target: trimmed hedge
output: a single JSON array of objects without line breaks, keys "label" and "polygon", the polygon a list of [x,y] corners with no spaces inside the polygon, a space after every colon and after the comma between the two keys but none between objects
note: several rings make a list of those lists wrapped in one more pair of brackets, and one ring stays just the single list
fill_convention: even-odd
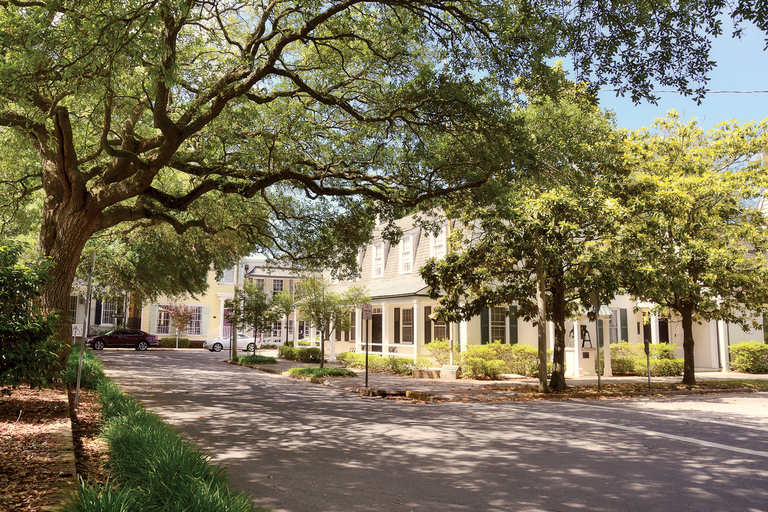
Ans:
[{"label": "trimmed hedge", "polygon": [[321,359],[321,350],[316,347],[299,349],[283,345],[278,350],[279,356],[289,360],[291,360],[309,363],[320,363]]},{"label": "trimmed hedge", "polygon": [[293,368],[289,370],[290,374],[295,375],[308,376],[317,378],[330,377],[356,377],[357,373],[343,368],[327,367],[322,368],[316,367],[311,368]]},{"label": "trimmed hedge", "polygon": [[256,354],[257,355],[240,356],[238,360],[241,364],[247,364],[245,365],[254,364],[277,364],[277,360],[275,358]]},{"label": "trimmed hedge", "polygon": [[768,344],[754,341],[737,343],[729,347],[730,351],[733,368],[737,371],[748,373],[768,373]]},{"label": "trimmed hedge", "polygon": [[[411,376],[414,366],[412,359],[408,358],[384,357],[377,354],[369,354],[369,371],[380,373],[389,372],[398,375]],[[365,353],[360,353],[344,352],[336,356],[337,361],[345,367],[365,369]],[[428,367],[433,365],[430,359],[420,357],[415,366],[420,368],[419,363],[426,363],[424,367]]]},{"label": "trimmed hedge", "polygon": [[508,368],[505,362],[499,359],[486,359],[479,357],[464,357],[461,365],[462,371],[469,375],[472,379],[482,379],[487,378],[493,380],[498,379],[501,374],[506,372]]},{"label": "trimmed hedge", "polygon": [[[476,362],[468,363],[469,358],[477,358],[489,361],[500,361],[504,364],[503,368],[497,364],[487,366],[488,371],[480,377],[497,378],[499,373],[512,373],[527,376],[538,376],[538,348],[520,344],[509,345],[496,342],[490,344],[469,346],[465,351],[461,353],[460,364],[464,373],[473,374],[473,370],[466,365],[471,364],[475,370],[483,367]],[[553,351],[547,349],[547,373],[551,375],[552,367],[552,360]]]},{"label": "trimmed hedge", "polygon": [[[160,347],[165,348],[176,348],[176,337],[165,337],[159,339]],[[189,348],[190,344],[190,339],[179,337],[178,340],[178,348]]]},{"label": "trimmed hedge", "polygon": [[[633,344],[625,342],[610,345],[612,373],[617,374],[648,376],[648,366],[643,343]],[[649,346],[651,376],[677,376],[682,374],[684,367],[684,359],[674,357],[677,346],[672,344],[662,343],[664,344],[653,344]],[[600,359],[601,374],[604,368],[604,359]]]}]

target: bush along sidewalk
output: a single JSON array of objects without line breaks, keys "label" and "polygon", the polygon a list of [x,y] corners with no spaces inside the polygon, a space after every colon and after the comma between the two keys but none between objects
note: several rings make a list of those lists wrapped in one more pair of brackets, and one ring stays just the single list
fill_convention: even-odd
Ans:
[{"label": "bush along sidewalk", "polygon": [[755,374],[760,373],[768,373],[768,344],[754,341],[744,342],[735,344],[729,347],[733,369],[740,372],[751,373]]},{"label": "bush along sidewalk", "polygon": [[[104,377],[99,361],[91,356],[94,362],[84,363],[94,375],[100,397],[103,426],[102,435],[108,447],[109,458],[108,469],[111,480],[103,487],[95,486],[81,480],[78,489],[67,498],[61,510],[65,512],[122,512],[137,511],[148,512],[159,511],[253,512],[267,510],[254,507],[251,496],[245,493],[232,491],[224,467],[211,462],[210,458],[190,443],[154,414],[145,410],[138,402],[126,395],[112,382]],[[73,357],[74,366],[76,372],[77,359]]]}]

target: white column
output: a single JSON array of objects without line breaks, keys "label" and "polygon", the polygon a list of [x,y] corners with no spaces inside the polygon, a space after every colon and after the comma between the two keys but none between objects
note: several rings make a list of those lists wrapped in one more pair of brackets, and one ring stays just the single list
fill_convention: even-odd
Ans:
[{"label": "white column", "polygon": [[386,304],[381,303],[382,311],[382,328],[381,344],[382,342],[381,352],[380,352],[382,356],[386,356],[387,352],[387,348],[390,342],[390,324],[388,310]]},{"label": "white column", "polygon": [[554,350],[555,331],[554,324],[552,321],[547,321],[547,345],[549,350]]},{"label": "white column", "polygon": [[362,309],[355,309],[355,352],[361,352],[361,344],[363,340],[363,330]]},{"label": "white column", "polygon": [[414,299],[413,310],[413,343],[415,357],[417,357],[420,352],[422,347],[419,345],[424,342],[421,338],[421,333],[424,328],[422,322],[423,322],[421,313],[418,301]]},{"label": "white column", "polygon": [[577,319],[573,321],[574,343],[574,353],[573,362],[574,366],[573,371],[569,373],[574,377],[578,377],[581,376],[581,355],[582,353],[581,348],[580,325],[579,320]]},{"label": "white column", "polygon": [[650,319],[651,331],[651,344],[659,344],[659,322],[658,315],[652,314]]},{"label": "white column", "polygon": [[460,350],[462,351],[466,350],[468,345],[468,322],[465,320],[459,323],[459,328]]},{"label": "white column", "polygon": [[610,348],[609,325],[610,317],[607,316],[603,318],[603,330],[604,352],[604,369],[603,376],[607,377],[611,377],[612,375]]},{"label": "white column", "polygon": [[720,348],[721,372],[728,372],[728,341],[726,323],[725,321],[720,320],[717,321],[718,335],[720,342]]}]

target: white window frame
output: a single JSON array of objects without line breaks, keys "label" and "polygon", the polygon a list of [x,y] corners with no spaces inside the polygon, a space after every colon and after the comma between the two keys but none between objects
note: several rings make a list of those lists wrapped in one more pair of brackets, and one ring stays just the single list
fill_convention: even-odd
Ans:
[{"label": "white window frame", "polygon": [[[273,297],[277,295],[282,291],[284,290],[284,280],[282,279],[273,279],[272,282],[272,295]],[[278,286],[279,283],[279,288]]]},{"label": "white window frame", "polygon": [[116,312],[115,302],[111,301],[104,300],[102,303],[101,317],[100,321],[100,325],[113,325],[114,321],[113,317]]},{"label": "white window frame", "polygon": [[202,324],[203,306],[190,306],[193,310],[193,314],[188,324],[187,329],[187,335],[202,335]]},{"label": "white window frame", "polygon": [[169,304],[158,304],[156,322],[155,329],[156,334],[170,334],[170,330],[171,322],[170,314],[166,308]]},{"label": "white window frame", "polygon": [[[432,340],[445,339],[449,339],[449,335],[448,322],[441,320],[432,320]],[[438,330],[444,331],[442,335],[438,335]]]},{"label": "white window frame", "polygon": [[221,278],[218,282],[218,284],[235,284],[234,279],[235,281],[235,267],[225,270]]},{"label": "white window frame", "polygon": [[399,244],[400,260],[400,273],[403,274],[412,273],[413,269],[413,235],[402,237]]},{"label": "white window frame", "polygon": [[430,235],[430,257],[438,259],[442,258],[446,255],[447,251],[447,225],[442,225],[440,232],[436,235]]},{"label": "white window frame", "polygon": [[74,324],[77,320],[77,314],[79,298],[79,295],[70,295],[69,306],[69,314],[71,317]]},{"label": "white window frame", "polygon": [[384,272],[384,250],[383,243],[379,243],[372,246],[372,278],[383,278]]},{"label": "white window frame", "polygon": [[[489,338],[490,344],[498,340],[502,343],[507,343],[507,336],[508,332],[507,327],[507,321],[506,308],[495,306],[491,308],[489,322],[490,334]],[[502,336],[494,335],[494,332],[499,333],[500,330],[503,334]],[[501,320],[498,320],[500,316]]]},{"label": "white window frame", "polygon": [[414,312],[413,308],[403,308],[401,311],[401,343],[408,344],[412,344],[414,340]]}]

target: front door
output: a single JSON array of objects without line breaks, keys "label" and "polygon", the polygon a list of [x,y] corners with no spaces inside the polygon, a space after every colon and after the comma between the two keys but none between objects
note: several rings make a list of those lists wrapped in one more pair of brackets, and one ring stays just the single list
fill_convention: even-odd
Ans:
[{"label": "front door", "polygon": [[372,352],[382,352],[382,316],[384,316],[380,313],[378,314],[373,314],[372,317],[371,345],[370,350]]}]

